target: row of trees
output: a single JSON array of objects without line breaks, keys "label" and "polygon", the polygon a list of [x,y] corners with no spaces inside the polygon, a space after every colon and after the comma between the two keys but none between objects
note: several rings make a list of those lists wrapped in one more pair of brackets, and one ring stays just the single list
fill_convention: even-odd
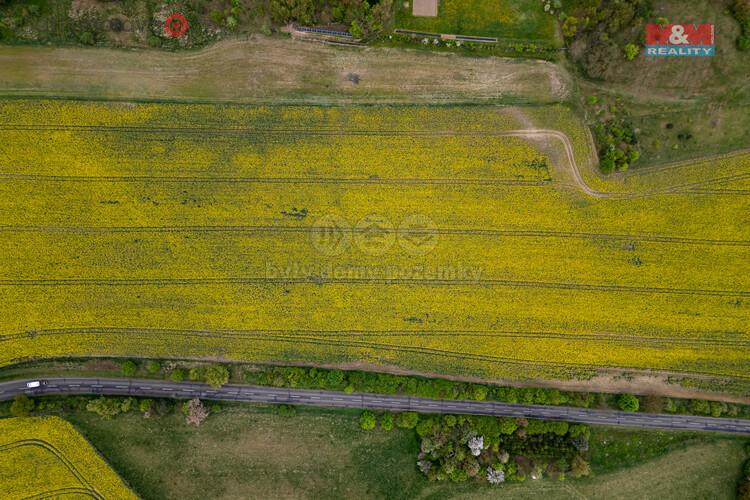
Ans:
[{"label": "row of trees", "polygon": [[243,377],[247,383],[267,386],[317,389],[388,394],[399,394],[439,399],[489,400],[510,403],[564,405],[580,407],[602,407],[627,411],[646,411],[656,413],[670,413],[741,417],[750,418],[750,406],[713,401],[677,399],[654,396],[639,397],[631,394],[615,395],[561,391],[556,389],[507,387],[384,373],[315,368],[262,366],[252,370],[245,371]]},{"label": "row of trees", "polygon": [[106,420],[110,420],[120,415],[139,411],[145,418],[161,417],[170,414],[177,408],[181,409],[187,423],[198,426],[209,416],[210,410],[198,397],[182,403],[175,403],[170,400],[160,399],[126,397],[108,397],[102,396],[94,398],[81,396],[77,397],[63,398],[57,401],[42,401],[38,403],[24,395],[17,395],[10,406],[10,414],[15,417],[27,417],[36,409],[40,411],[45,410],[50,411],[72,409],[83,409],[96,414]]},{"label": "row of trees", "polygon": [[562,391],[556,389],[504,387],[489,385],[384,373],[332,369],[293,367],[274,367],[266,366],[244,372],[244,379],[247,383],[279,387],[307,388],[389,394],[401,394],[440,399],[454,399],[491,400],[515,403],[564,405],[591,407],[596,401],[594,394]]},{"label": "row of trees", "polygon": [[186,368],[179,365],[172,366],[168,369],[164,370],[160,362],[156,360],[149,360],[141,365],[133,360],[127,360],[120,364],[122,373],[126,376],[133,377],[144,371],[149,375],[156,375],[162,372],[171,380],[177,382],[181,382],[187,380],[198,382],[205,382],[217,388],[229,382],[230,375],[227,365],[222,364],[216,364],[208,366],[195,366],[190,368]]},{"label": "row of trees", "polygon": [[393,0],[380,0],[372,3],[366,0],[271,0],[271,16],[274,23],[283,24],[293,21],[304,25],[327,24],[336,24],[348,27],[351,33],[358,38],[383,30],[391,20],[393,13]]}]

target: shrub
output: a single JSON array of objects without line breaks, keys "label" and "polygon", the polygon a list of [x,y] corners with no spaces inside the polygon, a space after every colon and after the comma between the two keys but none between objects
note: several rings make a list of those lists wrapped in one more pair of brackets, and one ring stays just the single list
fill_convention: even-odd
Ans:
[{"label": "shrub", "polygon": [[149,360],[146,365],[146,368],[149,374],[155,374],[159,372],[161,368],[161,366],[159,362],[155,360]]},{"label": "shrub", "polygon": [[629,394],[622,394],[618,399],[618,408],[623,411],[630,412],[638,412],[640,404],[638,399],[635,395]]},{"label": "shrub", "polygon": [[213,23],[218,26],[219,26],[223,23],[224,17],[222,12],[218,10],[213,10],[210,14],[210,18]]},{"label": "shrub", "polygon": [[376,419],[374,414],[370,410],[366,410],[361,413],[359,421],[360,428],[364,430],[371,430],[375,428],[376,423]]},{"label": "shrub", "polygon": [[85,45],[92,45],[96,42],[95,37],[93,33],[89,31],[87,31],[82,33],[78,35],[79,42]]},{"label": "shrub", "polygon": [[353,20],[350,26],[349,32],[356,38],[361,38],[364,36],[364,32],[357,20]]},{"label": "shrub", "polygon": [[583,476],[587,476],[590,474],[591,470],[589,463],[584,460],[580,455],[576,455],[573,460],[571,466],[571,470],[575,478],[579,478]]},{"label": "shrub", "polygon": [[119,414],[123,411],[123,403],[114,398],[99,397],[99,398],[90,400],[86,406],[86,410],[95,413],[105,419],[111,419]]},{"label": "shrub", "polygon": [[405,429],[414,429],[419,421],[419,415],[414,412],[406,412],[398,415],[396,419],[396,423],[397,427]]},{"label": "shrub", "polygon": [[127,360],[121,364],[121,372],[126,376],[130,377],[134,376],[137,372],[138,366],[135,362],[131,360]]},{"label": "shrub", "polygon": [[162,43],[162,39],[159,37],[155,35],[150,35],[148,38],[147,42],[149,47],[156,48],[161,47]]},{"label": "shrub", "polygon": [[391,431],[394,425],[393,416],[389,411],[380,416],[380,426],[383,430],[387,431]]},{"label": "shrub", "polygon": [[33,410],[35,405],[34,401],[25,395],[21,394],[15,397],[11,405],[10,410],[11,414],[16,417],[27,417]]},{"label": "shrub", "polygon": [[624,52],[626,60],[631,61],[636,58],[640,51],[639,47],[636,45],[631,43],[627,43],[624,48]]},{"label": "shrub", "polygon": [[152,399],[142,399],[139,403],[139,411],[142,413],[146,414],[150,412],[153,406],[154,402]]},{"label": "shrub", "polygon": [[279,416],[286,417],[292,417],[296,415],[297,411],[295,406],[282,404],[278,406],[277,412]]}]

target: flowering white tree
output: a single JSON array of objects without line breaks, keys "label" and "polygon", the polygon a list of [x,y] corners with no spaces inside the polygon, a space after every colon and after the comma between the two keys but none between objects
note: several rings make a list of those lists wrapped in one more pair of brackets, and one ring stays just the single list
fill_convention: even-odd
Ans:
[{"label": "flowering white tree", "polygon": [[491,484],[499,484],[505,481],[505,474],[503,470],[496,470],[491,467],[488,467],[487,472],[487,481]]},{"label": "flowering white tree", "polygon": [[471,451],[473,456],[479,456],[484,446],[483,438],[482,436],[478,436],[470,439],[467,444]]}]

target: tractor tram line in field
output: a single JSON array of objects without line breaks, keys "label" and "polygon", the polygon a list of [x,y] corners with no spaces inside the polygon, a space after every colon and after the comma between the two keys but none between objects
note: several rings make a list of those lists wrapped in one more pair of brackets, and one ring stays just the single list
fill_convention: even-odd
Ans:
[{"label": "tractor tram line in field", "polygon": [[[640,233],[630,234],[534,230],[509,230],[486,228],[453,228],[439,227],[421,230],[413,228],[379,227],[384,233],[411,234],[434,234],[442,236],[472,236],[492,238],[506,237],[519,238],[549,238],[635,242],[648,242],[670,244],[704,246],[725,246],[750,247],[750,240],[730,240],[697,238]],[[245,233],[251,234],[314,233],[321,229],[315,225],[297,226],[235,226],[207,225],[205,226],[0,226],[0,233],[69,233],[78,234],[129,233]],[[352,234],[362,234],[366,232],[366,228],[348,227],[339,230]]]},{"label": "tractor tram line in field", "polygon": [[28,174],[0,173],[0,179],[43,182],[94,182],[117,183],[121,182],[168,183],[244,183],[267,184],[320,184],[407,185],[474,185],[505,186],[520,186],[539,187],[551,185],[551,181],[543,180],[498,179],[444,178],[376,178],[372,177],[354,178],[335,178],[313,177],[287,178],[257,177],[213,177],[191,176],[57,176]]},{"label": "tractor tram line in field", "polygon": [[0,445],[0,454],[6,451],[23,447],[35,447],[50,453],[82,484],[83,488],[63,488],[28,497],[25,499],[46,498],[54,497],[57,495],[82,494],[101,500],[105,498],[98,492],[80,472],[73,462],[66,457],[59,449],[52,444],[42,439],[27,438]]},{"label": "tractor tram line in field", "polygon": [[[265,330],[210,330],[188,329],[99,327],[47,329],[5,334],[0,334],[0,342],[22,339],[32,339],[43,336],[90,335],[150,335],[157,336],[166,334],[175,335],[197,335],[263,339],[264,338],[291,338],[310,339],[314,338],[381,337],[397,338],[402,337],[439,337],[494,338],[524,338],[605,341],[618,341],[623,343],[646,344],[653,344],[658,346],[687,345],[750,347],[750,339],[744,339],[736,332],[716,332],[720,335],[729,335],[725,338],[715,336],[705,337],[636,336],[626,333],[595,333],[527,331],[491,331],[433,330],[418,329],[397,331],[387,330]],[[704,335],[702,331],[696,334]]]},{"label": "tractor tram line in field", "polygon": [[647,287],[578,283],[521,281],[497,279],[479,279],[469,278],[465,279],[393,278],[343,278],[318,276],[320,277],[291,277],[287,278],[261,277],[212,277],[194,278],[84,279],[0,279],[0,287],[39,287],[88,286],[162,286],[237,285],[332,284],[407,286],[426,286],[430,287],[459,286],[466,286],[557,289],[587,291],[621,292],[653,294],[742,297],[750,297],[750,291],[744,291],[657,287]]}]

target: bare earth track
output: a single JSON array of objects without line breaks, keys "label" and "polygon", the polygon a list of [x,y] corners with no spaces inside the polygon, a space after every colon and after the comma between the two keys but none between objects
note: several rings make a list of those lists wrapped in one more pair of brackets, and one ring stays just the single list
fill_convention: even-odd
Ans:
[{"label": "bare earth track", "polygon": [[[569,95],[569,77],[560,69],[551,63],[498,58],[469,58],[456,55],[377,48],[350,49],[292,40],[282,40],[255,35],[249,40],[224,41],[195,52],[172,53],[161,51],[128,51],[103,49],[20,47],[0,47],[0,95],[100,99],[230,102],[241,103],[416,103],[433,104],[465,102],[559,102]],[[345,76],[353,72],[360,76],[359,84],[353,84]]]}]

